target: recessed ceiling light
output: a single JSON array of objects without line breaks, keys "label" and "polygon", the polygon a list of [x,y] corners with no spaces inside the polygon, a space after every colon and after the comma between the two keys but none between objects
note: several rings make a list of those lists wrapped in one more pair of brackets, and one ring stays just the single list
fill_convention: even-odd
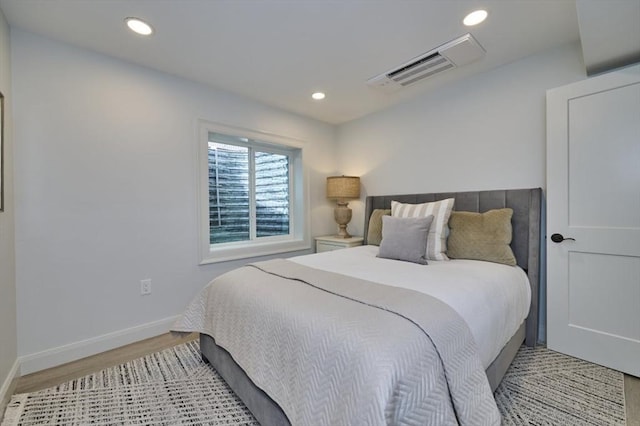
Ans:
[{"label": "recessed ceiling light", "polygon": [[488,12],[485,10],[477,10],[470,13],[464,18],[463,23],[466,26],[473,26],[478,24],[482,22],[487,18]]},{"label": "recessed ceiling light", "polygon": [[138,18],[133,17],[129,17],[124,20],[130,29],[138,34],[143,35],[151,35],[153,32],[153,28],[148,24],[142,20]]},{"label": "recessed ceiling light", "polygon": [[316,92],[312,94],[312,98],[315,100],[321,100],[325,98],[325,94],[322,92]]}]

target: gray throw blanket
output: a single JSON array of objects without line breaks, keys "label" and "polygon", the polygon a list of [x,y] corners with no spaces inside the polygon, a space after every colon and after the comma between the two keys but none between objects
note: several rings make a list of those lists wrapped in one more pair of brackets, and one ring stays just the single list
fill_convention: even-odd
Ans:
[{"label": "gray throw blanket", "polygon": [[464,320],[450,307],[437,299],[414,291],[382,285],[308,267],[284,260],[275,260],[248,265],[220,276],[203,290],[173,327],[174,331],[197,332],[211,335],[220,346],[226,349],[257,386],[264,390],[284,411],[293,425],[499,425],[500,416],[479,358],[474,340]]}]

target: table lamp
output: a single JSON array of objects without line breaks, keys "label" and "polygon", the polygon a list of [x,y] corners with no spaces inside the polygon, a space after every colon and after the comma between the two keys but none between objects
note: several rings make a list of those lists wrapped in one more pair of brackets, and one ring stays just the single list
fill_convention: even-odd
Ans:
[{"label": "table lamp", "polygon": [[345,238],[349,238],[352,236],[345,230],[352,217],[352,211],[348,206],[348,200],[360,198],[360,181],[359,177],[347,176],[334,176],[327,178],[326,191],[326,195],[328,199],[335,199],[337,202],[337,206],[334,210],[334,218],[339,227],[338,237]]}]

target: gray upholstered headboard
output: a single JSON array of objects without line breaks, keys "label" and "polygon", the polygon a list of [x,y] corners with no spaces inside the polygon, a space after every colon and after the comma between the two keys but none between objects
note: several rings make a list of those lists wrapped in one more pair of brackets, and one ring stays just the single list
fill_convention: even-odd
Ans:
[{"label": "gray upholstered headboard", "polygon": [[366,197],[364,236],[366,244],[370,216],[374,209],[389,209],[392,200],[407,203],[421,203],[435,201],[455,197],[454,210],[461,211],[484,212],[488,210],[500,208],[511,208],[513,212],[512,222],[513,234],[511,246],[517,260],[517,264],[527,272],[531,286],[532,300],[529,314],[527,318],[526,345],[534,346],[538,338],[538,306],[540,271],[541,228],[542,206],[542,190],[538,188],[528,189],[498,190],[464,192],[370,196]]}]

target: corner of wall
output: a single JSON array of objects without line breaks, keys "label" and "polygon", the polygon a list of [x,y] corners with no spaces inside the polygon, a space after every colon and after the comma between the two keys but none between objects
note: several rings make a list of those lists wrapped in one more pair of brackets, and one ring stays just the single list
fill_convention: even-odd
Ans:
[{"label": "corner of wall", "polygon": [[16,379],[19,375],[19,362],[17,356],[17,326],[16,303],[15,258],[15,233],[13,203],[13,153],[12,136],[11,59],[10,28],[0,8],[0,91],[4,95],[3,126],[2,141],[3,169],[0,181],[3,186],[4,202],[4,209],[0,213],[0,385],[0,413],[4,413],[4,409],[15,386]]},{"label": "corner of wall", "polygon": [[3,383],[0,387],[0,422],[4,421],[3,420],[3,415],[14,391],[15,391],[20,373],[20,366],[19,361],[20,360],[16,359],[6,378]]}]

